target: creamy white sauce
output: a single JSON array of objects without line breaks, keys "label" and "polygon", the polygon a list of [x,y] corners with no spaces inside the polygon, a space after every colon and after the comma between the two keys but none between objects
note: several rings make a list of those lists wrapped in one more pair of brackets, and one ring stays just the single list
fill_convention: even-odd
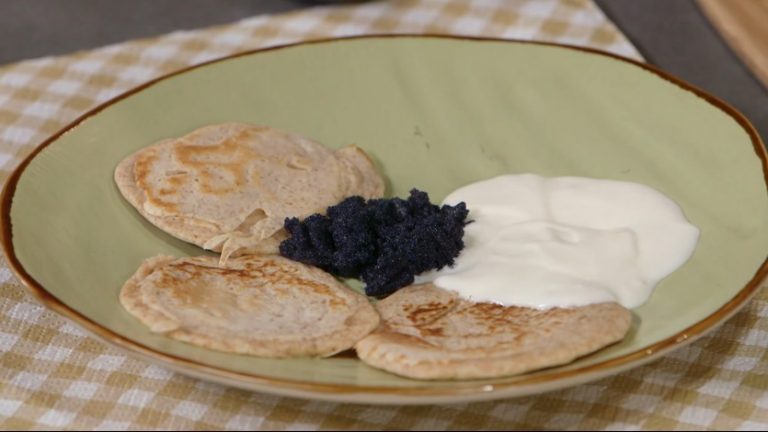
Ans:
[{"label": "creamy white sauce", "polygon": [[652,188],[636,183],[575,177],[547,178],[530,174],[501,176],[462,187],[449,195],[443,203],[453,205],[463,201],[470,211],[464,237],[465,246],[453,267],[418,275],[417,282],[433,281],[439,287],[457,292],[460,296],[476,301],[538,308],[567,307],[614,301],[628,308],[637,307],[646,301],[658,283],[688,260],[693,253],[699,237],[699,230],[687,221],[681,209],[674,201]]}]

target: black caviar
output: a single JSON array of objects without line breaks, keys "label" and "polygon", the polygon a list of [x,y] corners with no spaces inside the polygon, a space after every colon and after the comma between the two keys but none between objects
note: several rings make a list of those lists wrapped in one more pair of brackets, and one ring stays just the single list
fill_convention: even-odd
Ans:
[{"label": "black caviar", "polygon": [[427,193],[413,189],[406,200],[398,198],[366,200],[358,196],[348,198],[337,205],[328,208],[326,215],[314,214],[301,221],[296,218],[287,218],[284,226],[291,236],[280,244],[280,253],[285,257],[308,264],[314,265],[338,276],[361,279],[365,284],[365,291],[368,296],[384,297],[413,282],[416,274],[453,264],[464,244],[462,239],[468,211],[464,202],[451,206],[445,205],[441,207],[431,204]]}]

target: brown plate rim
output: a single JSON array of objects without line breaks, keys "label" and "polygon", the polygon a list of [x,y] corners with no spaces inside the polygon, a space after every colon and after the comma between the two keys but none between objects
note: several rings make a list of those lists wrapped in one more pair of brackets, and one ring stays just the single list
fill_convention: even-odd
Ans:
[{"label": "brown plate rim", "polygon": [[549,46],[607,57],[639,67],[703,99],[734,119],[749,135],[757,157],[761,160],[766,186],[768,190],[768,154],[758,133],[744,115],[724,101],[654,66],[593,48],[550,42],[439,34],[371,34],[336,38],[313,39],[240,52],[183,68],[153,79],[108,100],[91,109],[38,145],[14,170],[8,178],[0,197],[0,239],[8,264],[16,276],[39,301],[52,310],[73,321],[96,336],[144,359],[151,360],[188,372],[201,372],[226,381],[254,385],[265,391],[320,396],[357,394],[387,396],[436,396],[451,397],[483,395],[482,399],[490,399],[494,393],[501,397],[514,388],[550,387],[560,380],[573,379],[580,382],[621,371],[646,362],[660,355],[690,342],[716,327],[743,307],[756,292],[762,280],[768,276],[768,255],[751,279],[733,298],[707,317],[672,336],[636,351],[595,364],[564,371],[554,370],[506,378],[511,381],[491,384],[473,381],[456,381],[456,386],[435,388],[425,381],[423,386],[403,388],[398,387],[342,385],[276,378],[228,370],[158,351],[103,327],[64,303],[50,293],[27,272],[15,254],[12,238],[11,206],[18,181],[28,165],[41,151],[64,134],[104,109],[159,82],[198,68],[244,56],[300,46],[363,39],[404,38],[429,38]]}]

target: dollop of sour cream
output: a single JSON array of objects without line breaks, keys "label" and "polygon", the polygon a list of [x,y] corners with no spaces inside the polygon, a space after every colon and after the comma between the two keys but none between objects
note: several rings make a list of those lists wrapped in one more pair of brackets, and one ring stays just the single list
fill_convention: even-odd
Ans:
[{"label": "dollop of sour cream", "polygon": [[637,307],[647,300],[657,284],[687,261],[693,253],[699,238],[699,229],[687,221],[680,207],[672,200],[653,188],[637,183],[576,177],[560,177],[548,178],[531,174],[501,176],[462,187],[449,195],[443,203],[453,205],[463,201],[470,211],[464,237],[465,246],[452,267],[419,275],[416,282],[432,282],[439,287],[457,292],[460,296],[475,301],[536,308],[571,307],[604,302],[617,302],[627,308]]}]

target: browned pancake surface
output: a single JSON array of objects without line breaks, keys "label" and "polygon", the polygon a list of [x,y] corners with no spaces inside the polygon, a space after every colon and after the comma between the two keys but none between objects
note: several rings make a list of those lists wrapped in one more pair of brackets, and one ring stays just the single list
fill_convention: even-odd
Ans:
[{"label": "browned pancake surface", "polygon": [[426,284],[407,287],[376,304],[383,323],[375,331],[361,340],[356,346],[359,357],[368,364],[407,377],[422,379],[454,379],[487,378],[524,373],[531,370],[564,364],[622,339],[630,328],[631,312],[616,303],[605,303],[573,308],[556,308],[544,310],[520,307],[508,307],[486,303],[475,303],[459,298],[455,293]]},{"label": "browned pancake surface", "polygon": [[278,244],[287,236],[282,228],[286,217],[305,217],[311,214],[324,212],[326,208],[352,195],[374,198],[383,196],[384,183],[368,156],[356,146],[350,146],[335,151],[299,135],[267,127],[235,123],[226,123],[202,127],[180,138],[164,140],[140,150],[122,161],[115,170],[115,180],[122,194],[145,218],[171,235],[211,250],[222,252],[222,263],[230,256],[257,253],[276,253]]},{"label": "browned pancake surface", "polygon": [[365,297],[347,288],[330,275],[318,269],[277,256],[249,256],[230,259],[225,267],[218,267],[216,258],[207,256],[190,258],[157,257],[148,259],[125,284],[120,295],[120,301],[127,310],[152,330],[182,341],[217,350],[268,357],[311,356],[328,356],[349,348],[376,327],[379,321],[378,315]]}]

